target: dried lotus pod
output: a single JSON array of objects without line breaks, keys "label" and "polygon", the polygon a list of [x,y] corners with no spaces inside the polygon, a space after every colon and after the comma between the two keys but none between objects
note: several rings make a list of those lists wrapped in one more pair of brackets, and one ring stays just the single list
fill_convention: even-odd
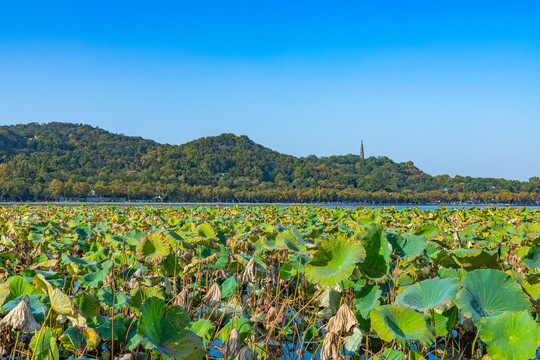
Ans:
[{"label": "dried lotus pod", "polygon": [[339,337],[336,333],[328,332],[325,337],[321,346],[320,359],[323,360],[335,360],[339,359],[339,355],[338,346]]},{"label": "dried lotus pod", "polygon": [[41,326],[36,322],[32,313],[29,307],[24,299],[19,302],[19,304],[7,314],[5,318],[0,321],[0,329],[7,326],[11,327],[15,331],[20,331],[24,333],[32,333],[40,330]]},{"label": "dried lotus pod", "polygon": [[209,289],[207,294],[203,297],[202,302],[206,304],[211,307],[216,307],[220,305],[221,303],[221,290],[218,284],[214,283]]},{"label": "dried lotus pod", "polygon": [[245,270],[242,278],[243,282],[248,283],[255,283],[257,280],[255,272],[255,257],[252,257],[250,261],[248,263]]},{"label": "dried lotus pod", "polygon": [[240,351],[238,355],[235,359],[236,360],[253,360],[251,354],[250,350],[248,346],[244,346]]},{"label": "dried lotus pod", "polygon": [[348,305],[345,302],[339,309],[335,316],[330,319],[327,327],[327,331],[338,335],[342,335],[347,334],[351,332],[352,328],[358,324],[357,320],[354,314],[350,309]]},{"label": "dried lotus pod", "polygon": [[174,299],[174,305],[177,305],[186,308],[188,307],[189,300],[188,299],[188,293],[186,289],[184,289],[179,293],[178,293]]},{"label": "dried lotus pod", "polygon": [[226,344],[222,351],[221,351],[224,357],[226,358],[238,355],[240,351],[240,336],[238,331],[235,327],[230,333],[229,338]]}]

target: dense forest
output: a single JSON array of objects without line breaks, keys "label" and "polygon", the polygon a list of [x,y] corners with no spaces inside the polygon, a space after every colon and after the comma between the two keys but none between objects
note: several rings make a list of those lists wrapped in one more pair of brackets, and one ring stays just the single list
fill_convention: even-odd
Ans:
[{"label": "dense forest", "polygon": [[540,200],[540,178],[534,177],[525,182],[504,179],[439,176],[431,176],[418,169],[412,162],[396,163],[386,157],[370,157],[362,160],[358,155],[322,157],[311,156],[299,158],[279,153],[255,143],[247,137],[230,134],[203,138],[181,145],[160,144],[151,140],[115,134],[87,125],[60,123],[0,126],[0,201],[26,201],[78,199],[137,200],[231,202],[353,202],[384,203],[467,202],[533,204]]}]

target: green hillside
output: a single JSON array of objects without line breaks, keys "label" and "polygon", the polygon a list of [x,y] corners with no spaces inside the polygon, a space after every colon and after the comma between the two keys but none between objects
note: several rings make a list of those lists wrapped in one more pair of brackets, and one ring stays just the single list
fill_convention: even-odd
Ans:
[{"label": "green hillside", "polygon": [[462,201],[471,199],[484,202],[509,202],[530,203],[538,200],[539,182],[537,177],[525,182],[465,177],[431,176],[418,169],[412,162],[396,163],[386,157],[371,157],[363,160],[357,155],[300,158],[279,153],[255,143],[247,137],[228,134],[198,139],[182,145],[165,145],[141,138],[114,134],[92,126],[61,123],[0,126],[0,199],[31,200],[46,200],[83,197],[93,194],[97,197],[116,199],[152,199],[158,197],[167,201],[365,201],[388,202]]}]

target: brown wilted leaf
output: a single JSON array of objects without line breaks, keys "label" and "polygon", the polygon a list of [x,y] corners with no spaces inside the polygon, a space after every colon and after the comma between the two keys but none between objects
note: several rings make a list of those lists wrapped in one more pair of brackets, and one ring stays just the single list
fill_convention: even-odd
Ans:
[{"label": "brown wilted leaf", "polygon": [[230,333],[229,338],[225,346],[221,351],[224,357],[226,358],[238,355],[240,351],[240,337],[239,333],[237,329],[233,329]]},{"label": "brown wilted leaf", "polygon": [[255,283],[257,280],[255,272],[255,257],[252,257],[250,261],[248,263],[245,270],[242,278],[243,282],[248,283]]},{"label": "brown wilted leaf", "polygon": [[24,333],[32,333],[40,330],[41,326],[36,322],[32,313],[29,307],[23,298],[18,305],[7,314],[5,318],[0,321],[0,329],[7,326],[11,327],[15,331],[20,331]]},{"label": "brown wilted leaf", "polygon": [[188,293],[186,289],[184,289],[179,293],[178,293],[174,299],[174,305],[177,305],[186,308],[188,307]]},{"label": "brown wilted leaf", "polygon": [[235,359],[236,360],[253,360],[251,354],[250,350],[248,346],[246,346],[241,349],[239,354],[238,355]]},{"label": "brown wilted leaf", "polygon": [[[138,279],[142,277],[143,275],[143,273],[141,269],[140,268],[136,270],[131,277],[131,279]],[[130,354],[124,354],[127,355],[132,355]]]},{"label": "brown wilted leaf", "polygon": [[209,289],[207,294],[203,297],[202,302],[206,304],[211,307],[216,307],[220,305],[221,303],[221,290],[218,284],[214,283]]},{"label": "brown wilted leaf", "polygon": [[281,343],[273,339],[269,339],[267,346],[271,356],[276,359],[282,357],[285,353],[283,347]]},{"label": "brown wilted leaf", "polygon": [[339,338],[337,334],[330,332],[328,332],[325,337],[321,346],[320,359],[323,360],[334,360],[339,359],[338,342]]},{"label": "brown wilted leaf", "polygon": [[267,276],[266,281],[267,285],[274,286],[274,287],[278,284],[279,276],[278,278],[278,273],[276,269],[273,265],[269,265],[267,269]]},{"label": "brown wilted leaf", "polygon": [[342,335],[347,334],[351,332],[352,328],[358,324],[357,320],[354,314],[345,302],[339,309],[335,316],[330,319],[327,327],[327,331],[338,335]]},{"label": "brown wilted leaf", "polygon": [[275,307],[271,307],[268,311],[265,318],[264,323],[265,328],[268,330],[274,326],[278,323],[282,321],[283,318],[283,314],[280,314],[278,309]]}]

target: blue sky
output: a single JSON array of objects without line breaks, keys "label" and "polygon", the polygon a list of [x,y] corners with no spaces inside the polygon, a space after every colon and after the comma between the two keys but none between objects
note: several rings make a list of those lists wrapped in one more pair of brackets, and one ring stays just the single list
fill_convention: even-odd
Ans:
[{"label": "blue sky", "polygon": [[228,1],[179,1],[5,2],[0,3],[0,124],[59,121],[91,124],[118,133],[134,135],[174,144],[227,132],[247,135],[255,141],[280,152],[300,156],[357,153],[363,138],[368,156],[387,156],[397,161],[411,161],[430,174],[468,175],[526,180],[540,174],[540,2],[534,1]]}]

